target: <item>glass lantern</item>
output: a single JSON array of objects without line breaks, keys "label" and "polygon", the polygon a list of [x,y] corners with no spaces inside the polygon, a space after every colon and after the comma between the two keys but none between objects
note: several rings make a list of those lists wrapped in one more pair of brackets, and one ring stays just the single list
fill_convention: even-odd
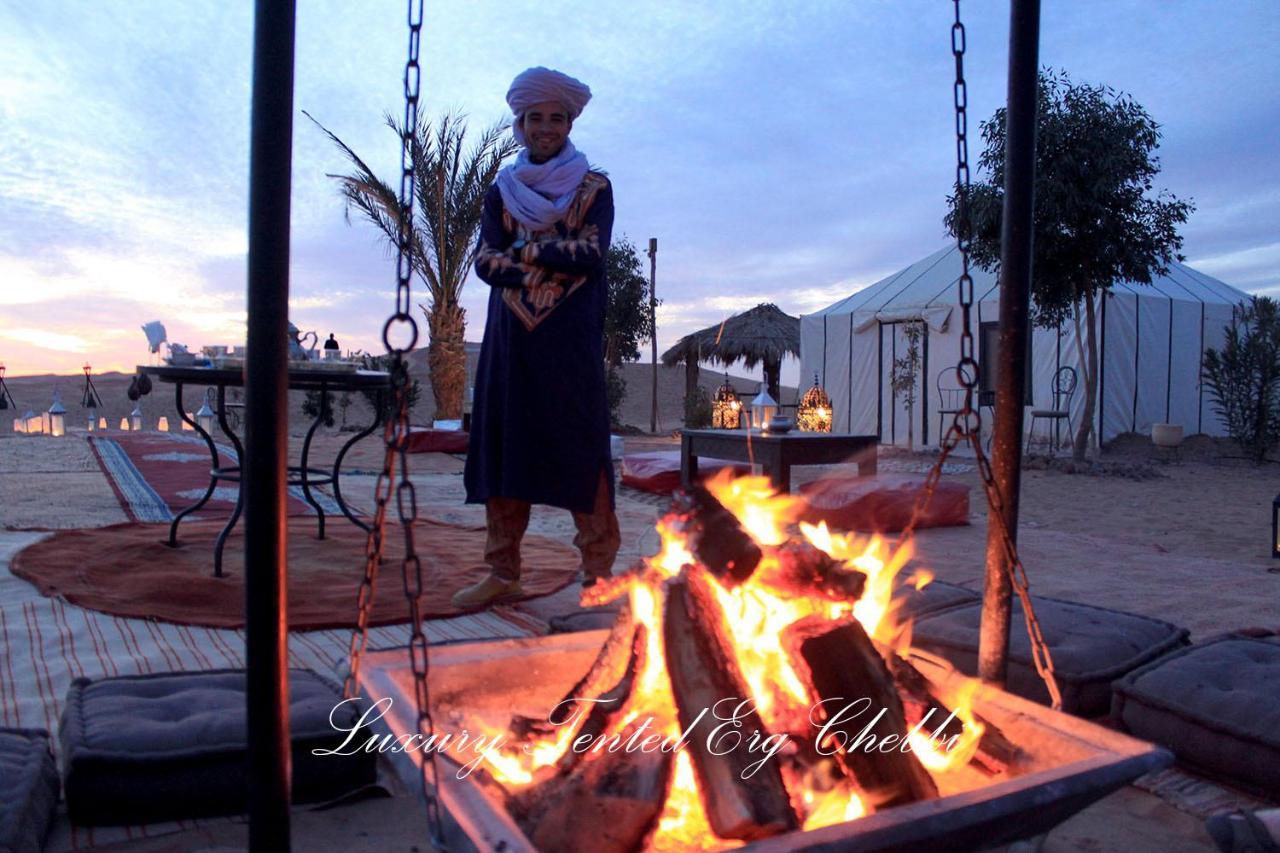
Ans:
[{"label": "glass lantern", "polygon": [[766,387],[762,382],[758,395],[752,401],[751,405],[752,427],[758,431],[767,431],[769,422],[777,410],[777,403],[769,394]]},{"label": "glass lantern", "polygon": [[815,373],[813,386],[805,392],[798,407],[797,414],[797,424],[800,431],[817,432],[832,432],[832,406],[830,398],[826,391],[819,385],[817,372]]},{"label": "glass lantern", "polygon": [[724,384],[717,389],[712,404],[712,427],[716,429],[723,429],[736,430],[740,427],[742,405],[726,374]]},{"label": "glass lantern", "polygon": [[56,392],[55,391],[54,400],[47,413],[49,427],[48,432],[51,436],[60,437],[65,435],[65,423],[66,409],[62,404]]},{"label": "glass lantern", "polygon": [[215,413],[213,409],[210,405],[210,392],[207,391],[204,402],[200,408],[196,413],[195,418],[198,430],[207,435],[211,435]]}]

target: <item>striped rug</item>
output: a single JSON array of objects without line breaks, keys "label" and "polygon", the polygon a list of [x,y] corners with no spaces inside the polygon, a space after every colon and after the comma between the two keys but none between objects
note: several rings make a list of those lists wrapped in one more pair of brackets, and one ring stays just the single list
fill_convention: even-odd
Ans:
[{"label": "striped rug", "polygon": [[[29,584],[7,570],[14,553],[50,534],[42,532],[0,531],[0,725],[45,728],[53,734],[56,751],[58,723],[69,682],[80,675],[92,678],[185,670],[206,670],[244,666],[244,631],[187,626],[116,617],[76,607],[59,598],[44,598]],[[482,613],[429,621],[425,626],[430,643],[531,636],[548,631],[542,620],[508,607],[498,607]],[[308,668],[335,679],[345,666],[350,633],[342,629],[291,633],[289,639],[289,666]],[[75,829],[61,815],[46,850],[80,850],[99,844],[168,833],[200,825],[196,822],[135,827]],[[404,624],[370,629],[369,648],[389,648],[407,645],[409,628]]]}]

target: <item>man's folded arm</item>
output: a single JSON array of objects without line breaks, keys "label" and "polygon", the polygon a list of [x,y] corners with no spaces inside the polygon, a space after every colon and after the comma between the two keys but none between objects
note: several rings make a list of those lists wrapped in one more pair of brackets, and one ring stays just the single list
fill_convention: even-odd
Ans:
[{"label": "man's folded arm", "polygon": [[556,272],[576,274],[590,274],[602,266],[610,245],[614,214],[613,198],[611,185],[607,183],[597,193],[578,232],[556,240],[532,242],[520,251],[520,261],[545,267]]}]

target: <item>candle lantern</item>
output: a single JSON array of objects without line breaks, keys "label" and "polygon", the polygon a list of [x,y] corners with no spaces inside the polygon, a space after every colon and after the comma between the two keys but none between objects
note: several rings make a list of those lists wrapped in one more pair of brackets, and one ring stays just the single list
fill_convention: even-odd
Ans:
[{"label": "candle lantern", "polygon": [[25,432],[29,434],[38,434],[42,431],[43,421],[43,416],[35,414],[33,411],[29,410],[24,415]]},{"label": "candle lantern", "polygon": [[158,418],[156,426],[157,431],[165,432],[169,431],[169,426],[166,415]]},{"label": "candle lantern", "polygon": [[205,399],[201,407],[197,412],[195,417],[199,430],[207,434],[212,434],[213,422],[215,413],[209,402],[210,396],[212,389],[207,389]]},{"label": "candle lantern", "polygon": [[832,407],[830,397],[818,383],[818,376],[815,372],[813,385],[803,396],[797,410],[797,425],[801,431],[818,432],[832,432]]},{"label": "candle lantern", "polygon": [[130,414],[130,429],[133,431],[141,431],[142,429],[143,414],[139,403]]},{"label": "candle lantern", "polygon": [[738,429],[740,425],[742,404],[730,382],[726,372],[724,384],[717,389],[712,403],[712,427],[718,429]]},{"label": "candle lantern", "polygon": [[100,431],[104,431],[108,429],[107,419],[103,416],[104,417],[99,417],[98,424],[98,428]]},{"label": "candle lantern", "polygon": [[184,431],[194,431],[195,427],[191,424],[194,420],[194,413],[188,411],[186,414],[186,418],[182,420],[182,424],[181,429]]},{"label": "candle lantern", "polygon": [[122,417],[120,421],[119,428],[122,431],[129,431],[130,426],[130,422],[128,417]]},{"label": "candle lantern", "polygon": [[62,404],[56,391],[55,391],[53,403],[46,413],[48,418],[49,426],[48,433],[55,437],[60,437],[65,435],[65,418],[66,412],[65,408]]},{"label": "candle lantern", "polygon": [[761,431],[767,431],[769,421],[777,410],[777,403],[769,394],[766,387],[762,382],[758,395],[752,400],[751,407],[752,427]]}]

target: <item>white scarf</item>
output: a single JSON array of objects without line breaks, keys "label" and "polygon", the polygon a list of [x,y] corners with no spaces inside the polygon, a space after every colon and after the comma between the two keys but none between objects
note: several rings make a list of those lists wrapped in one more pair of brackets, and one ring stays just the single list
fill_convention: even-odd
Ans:
[{"label": "white scarf", "polygon": [[534,232],[548,229],[563,218],[589,168],[586,157],[576,149],[567,139],[564,146],[556,156],[543,163],[535,163],[529,158],[528,149],[521,149],[514,163],[503,168],[498,174],[497,183],[506,208],[516,220]]}]

